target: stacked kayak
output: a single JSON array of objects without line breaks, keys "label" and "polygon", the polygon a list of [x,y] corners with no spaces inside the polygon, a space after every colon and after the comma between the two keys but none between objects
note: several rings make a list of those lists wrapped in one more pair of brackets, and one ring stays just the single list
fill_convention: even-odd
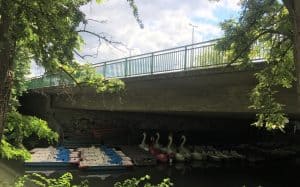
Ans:
[{"label": "stacked kayak", "polygon": [[25,166],[29,166],[48,167],[58,167],[75,166],[73,165],[79,163],[80,159],[80,154],[76,151],[73,149],[67,149],[63,147],[61,147],[55,148],[51,146],[47,148],[37,148],[33,149],[30,151],[31,155],[31,157],[29,160],[25,161]]},{"label": "stacked kayak", "polygon": [[101,152],[100,148],[97,148],[93,146],[92,147],[82,148],[78,148],[78,152],[79,150],[81,154],[81,160],[79,163],[79,168],[84,168],[92,166],[101,165],[102,165],[108,161],[108,157],[102,152]]},{"label": "stacked kayak", "polygon": [[130,166],[134,166],[130,158],[120,151],[117,151],[113,148],[111,148],[104,146],[99,147],[79,148],[79,149],[81,153],[81,160],[79,163],[79,168],[82,169],[94,170],[109,169],[124,169]]}]

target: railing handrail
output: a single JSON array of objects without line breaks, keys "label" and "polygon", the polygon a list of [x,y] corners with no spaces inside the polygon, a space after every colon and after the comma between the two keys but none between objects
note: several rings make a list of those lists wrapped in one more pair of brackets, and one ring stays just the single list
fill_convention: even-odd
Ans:
[{"label": "railing handrail", "polygon": [[[156,53],[160,53],[168,51],[172,51],[177,52],[173,50],[180,49],[184,50],[186,48],[193,46],[195,46],[203,44],[210,44],[210,45],[217,41],[221,39],[222,38],[217,38],[219,39],[214,39],[206,41],[194,43],[194,44],[183,45],[181,46],[171,48],[160,50],[155,51],[142,54],[131,56],[129,56],[121,58],[114,59],[112,60],[108,60],[100,62],[89,64],[93,67],[97,67],[102,66],[109,63],[109,64],[113,64],[115,61],[116,63],[125,61],[126,59],[128,60],[133,59],[137,59],[140,57],[147,57],[147,55],[151,56],[154,55],[154,57]],[[29,80],[41,78],[48,74],[44,74],[42,75],[36,76],[28,78],[27,80]],[[53,74],[55,74],[54,72]]]},{"label": "railing handrail", "polygon": [[166,49],[160,50],[155,51],[141,54],[132,56],[122,57],[124,58],[119,58],[111,60],[104,61],[96,63],[92,63],[91,65],[94,66],[103,65],[101,64],[108,63],[116,61],[122,61],[122,60],[134,58],[144,56],[151,55],[157,53],[168,51],[173,51],[173,50],[188,47],[204,44],[206,44],[207,42],[207,44],[215,42],[221,39],[222,38],[217,38],[219,39],[216,39],[200,42],[192,44],[184,45],[177,47],[170,48]]}]

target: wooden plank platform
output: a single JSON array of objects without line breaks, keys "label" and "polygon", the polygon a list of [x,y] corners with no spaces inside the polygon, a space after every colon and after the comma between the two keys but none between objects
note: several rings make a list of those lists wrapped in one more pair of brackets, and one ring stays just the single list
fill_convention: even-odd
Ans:
[{"label": "wooden plank platform", "polygon": [[156,165],[157,162],[156,161],[155,157],[148,152],[147,152],[143,150],[137,146],[120,146],[120,148],[125,154],[131,158],[134,163],[134,165],[139,166],[143,166]]}]

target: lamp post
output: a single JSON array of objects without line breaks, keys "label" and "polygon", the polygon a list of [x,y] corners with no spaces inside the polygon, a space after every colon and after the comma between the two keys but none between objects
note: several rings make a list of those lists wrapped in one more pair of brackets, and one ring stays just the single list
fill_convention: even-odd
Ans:
[{"label": "lamp post", "polygon": [[125,70],[125,75],[127,75],[125,76],[130,75],[131,71],[131,64],[130,60],[131,62],[132,51],[136,50],[138,48],[130,48],[128,47],[127,49],[129,53],[129,57],[126,58],[125,67],[124,66]]},{"label": "lamp post", "polygon": [[190,60],[190,68],[193,66],[194,62],[194,44],[193,46],[194,42],[194,38],[195,28],[198,27],[200,27],[191,23],[189,23],[189,26],[193,27],[192,28],[192,46]]},{"label": "lamp post", "polygon": [[129,53],[129,57],[133,56],[132,55],[132,51],[136,50],[133,48],[128,48]]},{"label": "lamp post", "polygon": [[132,55],[132,51],[138,50],[138,48],[131,48],[127,47],[127,49],[129,53],[129,57],[133,56]]},{"label": "lamp post", "polygon": [[194,36],[195,28],[199,26],[193,24],[189,23],[189,24],[192,28],[192,44],[194,44]]}]

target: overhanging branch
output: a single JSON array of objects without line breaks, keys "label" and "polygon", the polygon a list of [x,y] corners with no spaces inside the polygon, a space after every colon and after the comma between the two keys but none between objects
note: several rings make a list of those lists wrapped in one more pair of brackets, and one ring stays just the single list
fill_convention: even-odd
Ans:
[{"label": "overhanging branch", "polygon": [[265,31],[259,34],[255,37],[248,43],[247,43],[246,47],[244,47],[236,56],[235,54],[235,58],[228,63],[227,66],[227,67],[236,62],[246,51],[250,49],[254,42],[260,38],[262,36],[269,33],[268,31]]},{"label": "overhanging branch", "polygon": [[69,73],[66,69],[61,66],[59,68],[65,73],[74,81],[77,86],[80,86],[80,83],[76,80],[72,74],[73,73]]},{"label": "overhanging branch", "polygon": [[114,40],[110,39],[106,36],[105,37],[105,33],[101,32],[103,33],[96,33],[88,30],[87,31],[85,27],[83,28],[85,29],[77,30],[78,33],[86,33],[95,37],[98,39],[98,44],[97,49],[95,54],[93,54],[81,55],[78,51],[74,50],[74,53],[80,57],[81,59],[85,59],[87,57],[91,57],[95,58],[98,57],[99,51],[100,45],[101,47],[102,41],[103,41],[113,46],[118,45],[125,45],[121,42],[113,41]]}]

